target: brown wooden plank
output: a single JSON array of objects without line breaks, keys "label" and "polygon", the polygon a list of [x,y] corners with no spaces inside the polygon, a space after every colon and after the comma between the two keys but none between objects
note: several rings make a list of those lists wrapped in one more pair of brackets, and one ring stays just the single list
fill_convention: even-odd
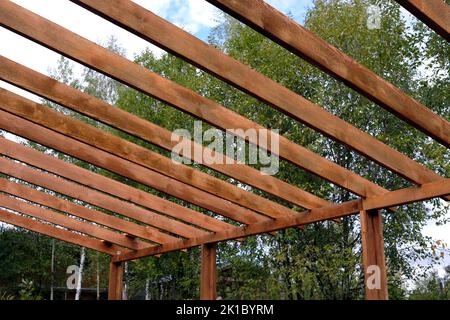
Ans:
[{"label": "brown wooden plank", "polygon": [[365,279],[365,291],[367,300],[387,300],[388,298],[387,276],[386,271],[386,264],[384,252],[384,247],[382,221],[382,216],[378,210],[366,211],[362,210],[360,213],[362,247],[363,267]]},{"label": "brown wooden plank", "polygon": [[131,202],[139,205],[162,213],[180,220],[214,232],[226,229],[232,227],[232,225],[206,215],[194,210],[190,209],[140,190],[88,170],[66,162],[57,158],[0,137],[0,154],[2,154],[33,166],[71,180],[91,188],[95,189]]},{"label": "brown wooden plank", "polygon": [[261,0],[250,0],[246,1],[232,0],[206,0],[209,2],[268,37],[288,50],[318,67],[325,72],[338,79],[389,111],[398,116],[445,146],[450,147],[450,123],[390,83],[363,66],[342,52]]},{"label": "brown wooden plank", "polygon": [[[173,138],[172,132],[118,108],[112,106],[100,100],[17,63],[0,56],[0,63],[2,67],[0,71],[0,79],[19,87],[80,113],[140,138],[170,151],[174,149],[179,140]],[[229,164],[225,165],[204,163],[204,165],[210,168],[244,183],[260,189],[296,205],[308,209],[328,205],[328,202],[308,192],[268,175],[262,175],[260,171],[246,165],[238,164]],[[201,150],[202,154],[207,150],[212,151],[192,141],[192,150]],[[227,160],[225,155],[216,155],[223,159],[223,163],[233,163]],[[194,160],[193,151],[190,156],[185,157]]]},{"label": "brown wooden plank", "polygon": [[108,170],[163,192],[239,222],[246,224],[250,224],[255,222],[268,220],[269,219],[252,211],[198,189],[169,178],[165,176],[131,162],[97,149],[73,139],[69,138],[6,112],[0,110],[0,128],[14,134],[38,143],[94,165]]},{"label": "brown wooden plank", "polygon": [[450,178],[446,178],[438,181],[425,184],[419,187],[412,187],[389,192],[383,195],[368,198],[363,200],[363,208],[366,210],[386,208],[392,206],[397,206],[415,202],[422,201],[438,197],[444,197],[450,195]]},{"label": "brown wooden plank", "polygon": [[339,218],[357,213],[362,209],[361,200],[354,200],[343,203],[331,205],[323,208],[315,209],[301,213],[296,216],[288,216],[270,221],[266,221],[257,223],[243,227],[239,227],[199,238],[180,240],[170,243],[162,244],[161,246],[149,248],[130,253],[125,254],[114,257],[114,261],[125,261],[137,259],[143,257],[181,250],[205,244],[237,239],[264,233],[275,231],[307,224],[320,221]]},{"label": "brown wooden plank", "polygon": [[39,207],[23,201],[18,200],[0,193],[0,206],[19,213],[46,221],[56,225],[94,237],[103,240],[134,250],[139,250],[150,246],[152,245],[143,241],[129,238],[124,235],[92,224],[87,222],[78,220],[66,215],[62,214]]},{"label": "brown wooden plank", "polygon": [[[272,221],[257,223],[249,226],[232,229],[212,235],[196,239],[190,239],[162,245],[156,248],[150,248],[113,258],[119,261],[124,261],[136,259],[142,257],[164,253],[197,246],[204,244],[236,239],[279,230],[295,226],[299,226],[324,220],[335,219],[354,214],[360,212],[364,205],[366,210],[369,208],[386,208],[390,206],[397,206],[406,203],[417,201],[448,195],[450,186],[450,178],[444,180],[430,183],[419,187],[407,188],[391,192],[379,197],[374,197],[375,201],[371,203],[371,199],[350,201],[304,212],[296,217],[288,217],[276,219]],[[387,203],[382,203],[384,198]]]},{"label": "brown wooden plank", "polygon": [[200,300],[217,300],[217,288],[216,290],[217,282],[217,276],[216,257],[217,247],[216,243],[209,243],[201,246],[201,263],[200,286]]},{"label": "brown wooden plank", "polygon": [[171,159],[99,129],[46,107],[8,91],[0,88],[0,109],[4,110],[72,138],[135,163],[192,186],[270,217],[276,218],[285,215],[295,215],[294,211],[288,208],[219,179],[185,165],[173,163]]},{"label": "brown wooden plank", "polygon": [[143,226],[96,210],[90,209],[81,205],[51,195],[17,183],[11,182],[3,178],[0,178],[0,191],[47,207],[53,209],[73,215],[77,217],[97,223],[111,228],[117,230],[128,233],[147,240],[158,243],[165,243],[177,240],[177,238],[163,233],[150,227]]},{"label": "brown wooden plank", "polygon": [[123,283],[124,267],[123,263],[110,261],[109,279],[108,288],[108,300],[122,300]]},{"label": "brown wooden plank", "polygon": [[[76,3],[137,35],[146,40],[214,75],[234,86],[271,105],[300,121],[309,125],[335,140],[343,143],[371,159],[415,183],[421,184],[442,178],[431,170],[416,162],[378,140],[328,112],[324,109],[279,84],[267,77],[214,48],[181,29],[139,6],[131,1],[121,0],[72,0]],[[15,66],[9,73],[22,77],[23,72],[15,72],[19,69]],[[247,5],[241,2],[242,6]]]},{"label": "brown wooden plank", "polygon": [[448,41],[450,41],[450,7],[442,0],[396,0],[396,1],[441,36]]},{"label": "brown wooden plank", "polygon": [[144,209],[129,203],[104,194],[57,177],[31,168],[7,159],[0,157],[0,172],[2,173],[67,196],[110,211],[174,234],[187,238],[191,237],[195,237],[208,234],[205,231],[180,222]]},{"label": "brown wooden plank", "polygon": [[115,255],[119,252],[129,252],[129,250],[113,245],[109,246],[106,245],[99,240],[85,236],[47,224],[9,212],[4,209],[0,208],[0,221],[9,224],[35,232],[61,240],[76,245],[81,246],[111,255]]},{"label": "brown wooden plank", "polygon": [[[0,25],[77,61],[93,69],[101,72],[134,88],[203,120],[223,130],[234,128],[246,129],[262,129],[263,127],[235,113],[230,110],[146,69],[67,30],[11,2],[0,2]],[[322,177],[358,195],[363,196],[384,193],[384,189],[348,170],[296,144],[290,142],[286,138],[280,137],[280,148],[283,152],[282,157],[309,171]],[[270,150],[270,143],[258,143],[261,147]],[[258,144],[257,140],[250,142]]]}]

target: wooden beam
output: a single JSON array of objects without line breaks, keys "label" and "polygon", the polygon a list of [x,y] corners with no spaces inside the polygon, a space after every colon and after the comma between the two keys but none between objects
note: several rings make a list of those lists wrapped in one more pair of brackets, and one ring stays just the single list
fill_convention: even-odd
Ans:
[{"label": "wooden beam", "polygon": [[119,182],[115,180],[63,161],[53,156],[42,153],[34,149],[0,137],[0,154],[1,154],[28,164],[32,166],[60,176],[81,184],[100,191],[134,203],[149,209],[157,211],[180,220],[214,232],[230,228],[232,225],[206,215],[199,212],[182,206]]},{"label": "wooden beam", "polygon": [[56,192],[92,205],[99,207],[157,228],[186,238],[195,237],[208,234],[205,231],[180,222],[144,209],[124,201],[106,195],[95,190],[89,189],[80,185],[52,175],[43,172],[4,158],[0,158],[0,172],[7,175]]},{"label": "wooden beam", "polygon": [[[243,91],[261,100],[319,131],[331,138],[342,143],[411,181],[420,184],[440,179],[439,175],[383,143],[377,139],[328,112],[324,109],[229,56],[212,46],[207,44],[131,1],[123,0],[71,0],[74,2],[173,54],[216,76]],[[9,73],[17,77],[23,77],[24,73],[15,65]],[[241,6],[245,8],[246,4],[241,1]],[[280,151],[280,155],[284,156],[284,152]],[[38,81],[36,77],[29,78]],[[312,207],[302,205],[308,209]]]},{"label": "wooden beam", "polygon": [[123,263],[119,262],[113,262],[111,259],[110,264],[109,278],[108,293],[108,300],[122,300],[123,283],[123,279],[124,269]]},{"label": "wooden beam", "polygon": [[[172,152],[180,140],[170,131],[116,107],[55,80],[31,69],[0,56],[0,63],[2,67],[0,71],[0,79],[19,87],[87,116],[149,142]],[[223,154],[215,153],[215,157],[222,159],[222,163],[227,163],[226,165],[203,163],[208,167],[232,178],[271,194],[296,205],[307,209],[324,206],[330,203],[312,194],[269,175],[262,175],[260,171],[244,164],[235,164]],[[204,147],[200,144],[191,141],[191,151],[200,150],[202,154],[213,154],[212,150]],[[194,152],[184,157],[195,161]]]},{"label": "wooden beam", "polygon": [[432,29],[446,40],[450,42],[450,9],[449,5],[442,0],[397,0],[398,3],[404,7],[415,16]]},{"label": "wooden beam", "polygon": [[[115,259],[124,261],[136,259],[142,257],[174,251],[197,246],[207,243],[211,243],[243,238],[255,235],[308,224],[320,221],[340,218],[360,212],[364,208],[386,208],[390,206],[395,206],[414,201],[419,201],[449,194],[449,178],[444,181],[435,182],[423,186],[403,189],[391,192],[377,198],[373,203],[370,198],[365,200],[354,200],[318,209],[313,209],[307,212],[301,213],[296,217],[289,217],[276,219],[272,221],[257,223],[247,226],[216,233],[216,234],[196,239],[190,239],[162,245],[158,247],[146,249],[139,251],[115,257]],[[386,199],[386,203],[382,203],[382,198]],[[413,197],[408,195],[413,193]],[[394,194],[391,197],[390,193]]]},{"label": "wooden beam", "polygon": [[382,216],[378,210],[364,211],[364,210],[360,212],[362,246],[363,266],[365,281],[366,300],[387,300],[388,296],[386,264],[384,253],[384,247],[382,223]]},{"label": "wooden beam", "polygon": [[157,247],[149,248],[126,254],[120,255],[114,257],[115,261],[126,261],[148,256],[171,252],[198,246],[209,243],[215,243],[230,240],[238,239],[269,232],[326,220],[338,218],[358,213],[362,209],[360,200],[355,200],[344,203],[331,205],[327,207],[316,209],[312,209],[306,212],[300,213],[296,216],[291,216],[280,218],[270,221],[266,221],[257,223],[243,227],[238,227],[199,238],[182,240],[177,241],[170,243],[163,244]]},{"label": "wooden beam", "polygon": [[261,214],[274,218],[286,215],[295,215],[294,211],[286,207],[214,177],[188,166],[173,163],[171,159],[114,135],[46,107],[8,91],[0,88],[0,109],[11,113],[69,137],[90,145],[94,147],[125,159],[179,181],[252,210]]},{"label": "wooden beam", "polygon": [[129,252],[129,250],[115,246],[107,246],[99,240],[92,238],[50,225],[6,211],[6,209],[0,208],[0,221],[9,224],[35,232],[67,242],[76,245],[81,246],[110,255],[114,255],[120,252]]},{"label": "wooden beam", "polygon": [[268,220],[264,217],[252,211],[229,202],[193,187],[189,186],[131,162],[103,151],[97,149],[73,139],[64,136],[53,131],[11,114],[0,110],[0,128],[14,134],[38,143],[94,165],[131,179],[142,184],[191,203],[244,224],[250,224],[255,222]]},{"label": "wooden beam", "polygon": [[72,217],[42,208],[20,200],[1,194],[0,195],[0,206],[19,213],[34,217],[71,230],[83,233],[84,234],[107,241],[111,244],[116,244],[119,246],[128,248],[134,250],[142,249],[150,246],[149,243],[139,240],[134,239],[134,240],[128,238],[121,234],[98,226],[87,222],[72,218]]},{"label": "wooden beam", "polygon": [[216,254],[217,248],[216,243],[209,243],[201,246],[201,264],[200,287],[200,300],[217,300],[217,288],[216,290],[217,282]]},{"label": "wooden beam", "polygon": [[389,192],[383,195],[371,197],[363,200],[363,208],[366,210],[386,208],[392,206],[397,206],[419,201],[426,200],[437,197],[444,197],[450,195],[450,178],[442,179],[435,182],[425,184],[419,187],[412,187]]},{"label": "wooden beam", "polygon": [[80,205],[67,200],[62,199],[23,185],[18,183],[11,182],[3,178],[0,178],[0,191],[35,203],[53,209],[73,215],[77,217],[103,225],[113,229],[135,235],[140,238],[148,240],[157,243],[163,243],[175,241],[177,238],[166,234],[150,227],[141,225],[95,210]]},{"label": "wooden beam", "polygon": [[[159,100],[180,109],[213,125],[224,130],[233,128],[248,129],[264,129],[263,127],[196,93],[150,71],[142,66],[138,65],[55,24],[11,2],[0,2],[0,25],[77,61],[93,69],[103,73]],[[281,156],[304,169],[316,174],[341,187],[363,197],[376,194],[384,193],[386,190],[348,170],[280,136],[280,149],[284,152]],[[251,143],[257,144],[263,148],[271,150],[270,143],[252,140]],[[248,135],[237,134],[248,141]]]},{"label": "wooden beam", "polygon": [[389,111],[398,116],[445,146],[450,147],[450,123],[393,85],[328,43],[261,0],[250,0],[246,1],[232,0],[206,0],[214,5],[263,34],[288,50],[311,63],[330,75],[342,81],[349,86]]}]

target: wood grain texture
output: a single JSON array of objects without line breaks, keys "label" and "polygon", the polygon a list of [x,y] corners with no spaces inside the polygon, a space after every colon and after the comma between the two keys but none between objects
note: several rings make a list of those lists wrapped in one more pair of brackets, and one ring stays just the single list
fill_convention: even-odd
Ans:
[{"label": "wood grain texture", "polygon": [[274,218],[286,215],[296,215],[295,211],[219,179],[185,165],[173,163],[171,159],[114,135],[46,107],[8,91],[0,88],[0,109],[4,110],[69,137],[90,145],[98,149],[120,157],[179,181],[186,185],[190,185],[199,189],[247,208],[264,215]]},{"label": "wood grain texture", "polygon": [[134,250],[137,250],[152,246],[148,243],[140,240],[133,240],[124,235],[78,219],[73,218],[69,216],[42,208],[20,200],[1,194],[0,195],[0,206],[7,209],[29,216],[52,223],[52,224],[85,234],[116,245]]},{"label": "wood grain texture", "polygon": [[123,283],[124,269],[124,264],[120,262],[116,262],[110,261],[109,277],[108,290],[108,300],[122,300]]},{"label": "wood grain texture", "polygon": [[9,224],[38,233],[73,244],[91,249],[97,251],[105,253],[112,256],[120,252],[129,252],[129,250],[118,247],[114,245],[107,245],[99,240],[85,236],[63,229],[28,218],[12,213],[0,207],[0,221]]},{"label": "wood grain texture", "polygon": [[388,292],[386,266],[384,251],[384,246],[382,220],[382,216],[378,210],[373,210],[369,211],[360,211],[361,234],[363,267],[365,278],[365,291],[367,300],[388,300]]},{"label": "wood grain texture", "polygon": [[[8,59],[0,55],[0,79],[87,116],[170,151],[174,149],[179,140],[173,137],[177,136],[170,131],[138,117],[119,108],[111,106],[103,101],[82,92]],[[267,192],[271,194],[298,206],[308,209],[328,205],[328,202],[312,194],[269,175],[262,175],[260,171],[244,164],[230,164],[224,165],[203,163],[208,167],[241,182]],[[200,150],[202,155],[206,152],[222,159],[222,163],[232,163],[225,155],[216,153],[191,140],[191,150]],[[194,160],[194,152],[184,157]]]},{"label": "wood grain texture", "polygon": [[271,221],[267,221],[256,223],[243,227],[236,227],[236,228],[194,239],[186,239],[164,244],[160,246],[149,248],[126,254],[115,256],[113,261],[125,261],[132,260],[147,256],[157,255],[168,252],[176,251],[198,246],[209,243],[213,243],[244,238],[249,236],[286,229],[320,221],[340,218],[357,213],[361,210],[362,205],[360,200],[354,200],[343,203],[331,205],[323,208],[315,209],[301,213],[296,216],[290,216],[276,219]]},{"label": "wood grain texture", "polygon": [[157,243],[163,243],[177,240],[178,238],[168,235],[150,227],[143,226],[96,210],[91,209],[64,199],[56,197],[21,184],[11,182],[3,178],[0,178],[0,191],[35,203],[56,210],[108,227],[117,230]]},{"label": "wood grain texture", "polygon": [[396,1],[441,36],[446,40],[450,42],[450,6],[446,4],[443,0],[396,0]]},{"label": "wood grain texture", "polygon": [[450,123],[393,85],[328,43],[261,0],[249,0],[245,1],[233,0],[207,0],[207,1],[228,13],[237,19],[243,22],[295,54],[351,87],[390,112],[398,116],[445,146],[450,147]]},{"label": "wood grain texture", "polygon": [[[196,93],[156,74],[141,66],[136,64],[57,25],[9,1],[0,1],[0,25],[29,39],[43,45],[91,68],[107,75],[157,99],[203,120],[223,130],[234,128],[246,129],[263,129],[263,127]],[[365,197],[371,195],[384,193],[386,190],[348,170],[318,155],[303,147],[291,142],[284,137],[280,137],[280,156],[298,166],[358,195]],[[270,151],[270,142],[266,144],[259,141],[250,141]],[[240,136],[245,139],[249,137]]]},{"label": "wood grain texture", "polygon": [[[306,124],[335,140],[341,142],[360,153],[398,174],[415,183],[420,184],[440,179],[441,177],[432,171],[378,140],[328,112],[324,109],[229,56],[191,35],[187,32],[130,1],[124,0],[71,0],[76,3],[152,43],[208,72],[278,109],[297,120]],[[240,2],[242,7],[246,6],[244,2]],[[20,71],[17,75],[23,75]]]},{"label": "wood grain texture", "polygon": [[80,185],[26,166],[0,157],[0,173],[5,174],[58,193],[84,202],[89,204],[146,224],[156,228],[186,238],[195,237],[208,234],[202,230],[158,214],[110,196],[104,194],[95,190],[89,189]]},{"label": "wood grain texture", "polygon": [[167,194],[199,206],[203,208],[231,219],[245,224],[249,224],[260,221],[264,221],[269,219],[252,211],[193,187],[189,186],[131,162],[57,133],[29,121],[0,110],[0,128],[4,130],[61,152],[117,174],[126,177]]},{"label": "wood grain texture", "polygon": [[201,246],[201,261],[200,284],[200,300],[217,300],[217,268],[216,263],[217,243],[211,243],[209,244],[205,244]]},{"label": "wood grain texture", "polygon": [[419,187],[412,187],[389,192],[383,195],[371,197],[363,200],[363,208],[366,210],[386,208],[392,206],[397,206],[430,199],[438,197],[445,197],[450,195],[450,178],[442,179],[441,180],[425,184]]},{"label": "wood grain texture", "polygon": [[210,231],[220,231],[232,227],[232,225],[196,211],[182,206],[149,193],[132,187],[75,165],[14,142],[0,137],[0,154],[4,155],[35,167],[60,176],[83,185],[139,205],[148,209],[157,211],[169,216]]}]

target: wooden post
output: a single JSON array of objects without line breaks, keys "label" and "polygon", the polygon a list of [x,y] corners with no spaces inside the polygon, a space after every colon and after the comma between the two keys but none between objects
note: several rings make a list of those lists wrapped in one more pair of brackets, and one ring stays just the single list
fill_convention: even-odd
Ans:
[{"label": "wooden post", "polygon": [[367,300],[387,300],[388,296],[386,266],[384,251],[384,247],[382,223],[382,217],[379,210],[360,211],[362,247],[363,264],[365,279],[365,292]]},{"label": "wooden post", "polygon": [[109,281],[108,296],[108,300],[121,300],[122,298],[123,276],[123,262],[115,262],[111,261],[110,264]]},{"label": "wooden post", "polygon": [[216,288],[217,273],[216,268],[216,242],[211,244],[203,244],[201,248],[201,268],[200,291],[200,300],[216,300],[217,297]]}]

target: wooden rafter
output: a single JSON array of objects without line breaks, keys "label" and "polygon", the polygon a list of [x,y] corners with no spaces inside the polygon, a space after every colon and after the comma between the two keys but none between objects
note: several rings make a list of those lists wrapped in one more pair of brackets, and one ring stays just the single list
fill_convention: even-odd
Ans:
[{"label": "wooden rafter", "polygon": [[209,216],[153,195],[149,193],[129,186],[125,184],[99,174],[90,171],[33,149],[5,139],[0,137],[0,154],[4,155],[35,167],[60,176],[86,186],[131,202],[146,208],[157,211],[190,224],[195,225],[209,231],[218,231],[233,227],[231,225]]},{"label": "wooden rafter", "polygon": [[87,188],[66,180],[29,167],[4,158],[0,158],[0,172],[7,175],[47,189],[58,193],[110,211],[146,224],[153,227],[187,238],[195,237],[208,234],[205,231],[155,213],[129,203],[104,194],[98,191]]},{"label": "wooden rafter", "polygon": [[[126,132],[168,150],[172,151],[178,140],[174,140],[170,131],[106,103],[98,99],[16,63],[0,55],[0,63],[2,67],[0,71],[0,79],[27,90],[31,92],[68,108],[102,122],[115,128]],[[227,164],[232,162],[226,160],[226,155],[218,155],[226,164],[204,164],[208,167],[242,182],[262,190],[296,205],[307,209],[324,206],[330,203],[322,199],[269,175],[263,175],[257,170],[246,165],[238,164]],[[206,148],[192,141],[192,150],[200,150],[203,155]],[[194,160],[193,152],[187,158]]]},{"label": "wooden rafter", "polygon": [[150,227],[141,225],[95,210],[86,207],[61,198],[56,197],[51,195],[26,186],[19,183],[15,183],[0,177],[0,191],[46,207],[66,213],[113,229],[118,230],[137,237],[157,243],[164,243],[177,240],[178,238],[168,235]]},{"label": "wooden rafter", "polygon": [[[276,219],[272,221],[257,223],[248,226],[220,232],[197,239],[180,240],[175,242],[130,253],[115,257],[115,261],[122,261],[131,260],[146,256],[159,254],[188,248],[204,244],[236,239],[307,224],[326,220],[339,218],[358,213],[364,208],[364,201],[370,202],[370,198],[366,200],[354,200],[317,209],[313,209],[307,212],[301,213],[295,217],[288,217]],[[414,187],[392,191],[386,194],[385,197],[390,196],[386,202],[382,202],[382,197],[375,203],[370,204],[371,209],[377,209],[386,208],[390,206],[397,206],[417,201],[427,200],[433,198],[448,195],[450,190],[450,178],[445,180],[431,183],[418,187]],[[406,194],[413,194],[407,198],[401,197]]]},{"label": "wooden rafter", "polygon": [[47,224],[12,213],[4,209],[0,208],[0,221],[9,224],[35,232],[61,240],[73,244],[108,254],[112,256],[118,254],[118,252],[129,252],[129,250],[113,245],[108,245],[97,239],[92,238],[76,233]]},{"label": "wooden rafter", "polygon": [[[368,299],[388,299],[381,215],[379,210],[438,197],[450,198],[450,181],[286,88],[130,1],[120,0],[70,0],[77,4],[204,70],[329,137],[347,146],[417,185],[411,188],[389,191],[279,135],[280,157],[361,197],[360,199],[334,204],[271,176],[264,176],[249,166],[238,164],[204,164],[211,169],[298,206],[310,210],[298,212],[187,166],[174,164],[169,158],[0,88],[0,128],[12,133],[137,182],[243,224],[236,226],[192,210],[0,137],[0,173],[114,213],[108,214],[0,177],[0,221],[8,223],[111,255],[109,299],[121,299],[124,261],[202,245],[201,298],[215,299],[216,243],[361,213],[363,265],[367,281],[369,267],[380,266],[381,287],[365,291]],[[450,123],[414,99],[261,0],[206,0],[338,79],[447,147],[450,143]],[[44,46],[221,129],[264,129],[260,125],[196,93],[142,67],[9,1],[0,0],[0,25]],[[0,56],[0,79],[89,117],[170,151],[177,142],[172,141],[172,132]],[[450,8],[440,0],[396,0],[448,41],[450,26]],[[240,137],[273,153],[269,142],[258,141],[237,133]],[[191,141],[192,150],[207,150]]]},{"label": "wooden rafter", "polygon": [[124,235],[101,227],[75,218],[39,207],[26,202],[15,199],[6,195],[0,194],[0,206],[13,211],[49,222],[53,224],[97,238],[114,244],[134,250],[139,250],[151,246],[150,244],[140,240],[130,238]]},{"label": "wooden rafter", "polygon": [[[224,130],[237,127],[244,130],[251,129],[262,129],[263,127],[196,93],[150,71],[84,38],[9,1],[2,1],[0,5],[0,25],[29,39],[58,52],[93,69],[103,73],[155,98],[198,117],[215,126]],[[285,159],[319,176],[360,196],[366,196],[385,193],[385,189],[330,161],[290,141],[284,137],[280,137],[280,156]],[[270,150],[270,142],[268,145],[252,141],[262,147]]]},{"label": "wooden rafter", "polygon": [[448,41],[450,41],[450,7],[442,0],[396,0],[396,1],[441,36]]},{"label": "wooden rafter", "polygon": [[16,116],[0,110],[0,128],[4,130],[61,152],[128,178],[160,191],[201,207],[239,222],[247,224],[265,220],[265,218],[252,211],[239,206],[215,196],[162,175],[131,162],[57,133]]},{"label": "wooden rafter", "polygon": [[389,111],[403,119],[445,146],[450,147],[450,123],[436,114],[426,107],[390,83],[363,66],[345,54],[261,0],[249,0],[245,1],[233,0],[207,0],[207,1],[228,13],[237,19],[245,23],[298,56],[306,60],[332,76],[338,79]]},{"label": "wooden rafter", "polygon": [[0,89],[0,109],[4,110],[72,138],[135,163],[174,179],[252,210],[273,218],[296,214],[291,209],[271,201],[195,169],[181,164],[174,164],[171,159],[114,135],[70,117],[3,89]]},{"label": "wooden rafter", "polygon": [[[130,1],[124,0],[71,0],[76,3],[181,58],[210,73],[293,117],[330,137],[348,146],[394,172],[419,185],[428,182],[439,180],[441,177],[432,171],[341,119],[331,114],[319,106],[309,101],[242,63],[223,53],[149,11]],[[247,6],[247,2],[237,1],[234,7],[241,9]],[[228,3],[234,1],[222,1]],[[19,75],[23,73],[13,73]]]}]

